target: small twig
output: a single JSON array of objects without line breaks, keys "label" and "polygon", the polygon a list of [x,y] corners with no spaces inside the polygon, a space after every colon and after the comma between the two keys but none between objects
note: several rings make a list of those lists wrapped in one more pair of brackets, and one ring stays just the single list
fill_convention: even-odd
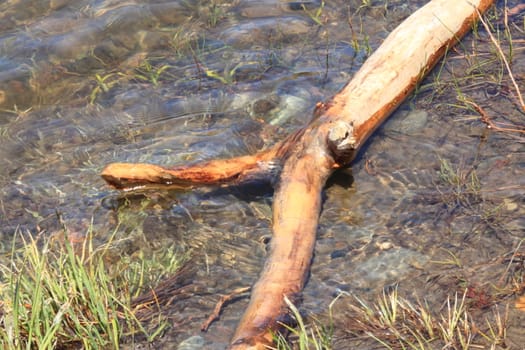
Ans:
[{"label": "small twig", "polygon": [[477,9],[476,9],[480,22],[482,23],[490,38],[492,42],[496,48],[500,56],[504,63],[515,89],[523,111],[525,111],[525,103],[522,96],[519,88],[515,80],[509,64],[504,53],[499,44],[493,35],[489,27]]},{"label": "small twig", "polygon": [[525,4],[519,4],[513,7],[514,8],[507,9],[506,13],[510,16],[515,16],[519,14],[523,11],[525,11]]},{"label": "small twig", "polygon": [[479,113],[481,117],[481,121],[486,124],[488,128],[493,129],[496,131],[509,132],[513,132],[525,134],[525,129],[521,129],[509,128],[501,127],[494,123],[484,109],[481,107],[476,103],[472,101],[465,99],[464,102],[465,103],[471,106]]},{"label": "small twig", "polygon": [[222,296],[216,305],[213,311],[203,324],[201,326],[201,331],[207,331],[212,322],[219,318],[220,313],[223,306],[226,302],[230,301],[238,296],[251,290],[251,287],[243,287],[234,290],[234,291],[227,295]]},{"label": "small twig", "polygon": [[525,243],[525,239],[522,239],[518,244],[516,248],[512,254],[511,258],[509,259],[508,264],[506,268],[499,281],[500,284],[502,284],[503,280],[508,274],[510,270],[513,263],[515,262],[516,258],[520,256],[520,255],[519,251],[522,244],[523,243]]}]

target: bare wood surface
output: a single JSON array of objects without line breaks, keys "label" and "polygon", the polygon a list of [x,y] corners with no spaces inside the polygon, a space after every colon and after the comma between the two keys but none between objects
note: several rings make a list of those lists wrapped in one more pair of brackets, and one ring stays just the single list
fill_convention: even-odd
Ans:
[{"label": "bare wood surface", "polygon": [[305,130],[298,130],[268,149],[259,152],[255,154],[232,158],[213,160],[192,165],[186,165],[175,167],[168,167],[157,165],[141,163],[112,163],[106,166],[101,173],[101,177],[110,185],[117,189],[124,190],[132,190],[141,188],[156,187],[189,189],[200,186],[228,184],[238,184],[255,179],[266,178],[282,165],[290,150],[302,135]]},{"label": "bare wood surface", "polygon": [[292,299],[303,287],[312,256],[318,221],[319,192],[335,167],[348,164],[371,134],[412,91],[450,47],[469,31],[478,16],[478,11],[482,13],[491,5],[493,1],[434,0],[409,17],[388,36],[383,43],[365,63],[352,79],[332,100],[321,106],[317,112],[320,116],[305,132],[295,148],[287,158],[274,199],[274,231],[270,255],[260,278],[253,290],[250,303],[237,329],[232,341],[232,349],[262,349],[271,344],[270,331],[275,331],[279,326],[278,322],[286,312],[284,295]]},{"label": "bare wood surface", "polygon": [[390,34],[381,45],[368,59],[347,85],[333,98],[325,115],[353,124],[357,147],[361,146],[372,133],[413,90],[443,56],[447,50],[457,43],[471,28],[478,17],[478,13],[484,13],[494,1],[490,0],[432,0],[409,17]]},{"label": "bare wood surface", "polygon": [[146,187],[161,186],[185,189],[189,189],[198,186],[214,184],[242,182],[243,179],[252,176],[258,176],[259,173],[266,173],[276,155],[275,148],[270,149],[270,150],[256,154],[231,159],[215,160],[191,166],[185,166],[170,168],[150,164],[134,163],[113,163],[108,165],[101,174],[108,184],[118,189],[129,190]]},{"label": "bare wood surface", "polygon": [[283,317],[288,313],[283,299],[285,295],[292,300],[302,291],[311,261],[321,204],[321,192],[326,180],[333,170],[334,161],[323,152],[319,152],[319,147],[325,143],[328,128],[329,127],[311,128],[303,142],[287,160],[281,175],[281,181],[274,195],[273,212],[273,236],[271,242],[271,250],[262,273],[252,292],[250,303],[237,329],[232,341],[232,348],[244,348],[245,346],[271,344],[272,340],[270,330],[276,330],[280,322],[286,321]]},{"label": "bare wood surface", "polygon": [[284,296],[294,300],[304,287],[313,253],[321,201],[321,192],[326,180],[335,169],[350,163],[359,149],[374,131],[409,94],[451,46],[470,30],[479,13],[484,13],[494,0],[433,0],[417,11],[392,32],[343,89],[326,103],[319,105],[315,113],[316,117],[308,127],[295,133],[274,147],[255,155],[208,162],[192,166],[169,169],[157,166],[140,164],[123,164],[109,165],[101,175],[113,186],[122,189],[151,184],[174,185],[191,188],[199,185],[236,183],[255,174],[259,176],[270,173],[273,162],[281,163],[283,168],[274,196],[273,211],[273,235],[270,253],[260,278],[253,289],[249,306],[239,324],[232,341],[231,349],[265,349],[272,341],[270,332],[278,330],[287,313]]}]

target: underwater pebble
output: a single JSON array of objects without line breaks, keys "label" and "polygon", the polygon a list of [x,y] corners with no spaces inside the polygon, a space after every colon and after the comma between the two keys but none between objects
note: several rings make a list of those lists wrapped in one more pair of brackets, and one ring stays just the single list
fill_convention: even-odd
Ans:
[{"label": "underwater pebble", "polygon": [[307,0],[300,0],[302,1],[297,1],[287,2],[286,4],[289,9],[290,10],[294,11],[298,11],[311,10],[316,9],[322,6],[322,1],[316,0],[311,1]]},{"label": "underwater pebble", "polygon": [[255,91],[247,91],[249,92],[236,93],[230,103],[230,107],[233,111],[239,109],[248,111],[250,109],[249,107],[252,102],[260,96],[260,93]]},{"label": "underwater pebble", "polygon": [[259,99],[254,102],[252,107],[253,109],[253,114],[256,116],[263,116],[265,115],[271,110],[277,106],[279,101],[279,97],[275,94],[275,98],[263,98]]},{"label": "underwater pebble", "polygon": [[33,87],[31,84],[31,68],[25,65],[21,65],[13,69],[8,69],[0,68],[0,106],[9,109],[15,108],[13,106],[25,108],[32,103],[34,95],[33,91]]},{"label": "underwater pebble", "polygon": [[149,9],[154,16],[164,25],[175,25],[183,23],[189,20],[192,15],[191,11],[187,8],[181,3],[175,2],[170,2],[166,3],[155,3],[149,5]]},{"label": "underwater pebble", "polygon": [[385,126],[385,129],[389,131],[394,131],[409,135],[415,134],[421,131],[426,125],[428,121],[428,112],[421,110],[415,110],[411,111],[401,111],[395,114],[392,119],[389,120]]},{"label": "underwater pebble", "polygon": [[281,16],[286,12],[297,12],[301,13],[306,10],[311,11],[317,9],[321,6],[321,0],[307,1],[301,1],[285,2],[278,0],[246,0],[241,2],[240,11],[241,16],[248,18],[276,17]]},{"label": "underwater pebble", "polygon": [[281,108],[276,114],[269,122],[270,125],[282,125],[287,122],[291,119],[299,115],[304,108],[309,105],[309,100],[293,95],[281,95],[280,98],[280,106]]},{"label": "underwater pebble", "polygon": [[518,209],[518,204],[511,200],[511,199],[506,198],[504,199],[505,209],[508,211],[516,211],[514,210]]},{"label": "underwater pebble", "polygon": [[59,9],[67,5],[71,1],[69,0],[50,0],[49,5],[50,9],[55,10]]},{"label": "underwater pebble", "polygon": [[333,259],[345,257],[348,252],[348,249],[340,249],[342,250],[337,250],[333,251],[330,255],[330,258]]},{"label": "underwater pebble", "polygon": [[307,33],[311,27],[311,23],[307,20],[299,17],[291,16],[285,17],[277,17],[254,19],[247,22],[242,22],[224,31],[221,36],[227,44],[231,45],[237,48],[244,47],[252,47],[254,43],[263,42],[267,42],[271,37],[275,40],[292,40],[293,37]]},{"label": "underwater pebble", "polygon": [[418,265],[423,266],[429,258],[415,251],[403,248],[382,250],[380,254],[370,257],[358,265],[355,270],[357,276],[353,279],[362,281],[364,285],[377,283],[379,281],[392,281],[397,280],[409,272],[410,269]]},{"label": "underwater pebble", "polygon": [[390,242],[382,242],[380,243],[376,243],[376,246],[381,250],[388,250],[394,247],[394,245]]},{"label": "underwater pebble", "polygon": [[241,7],[240,12],[241,16],[247,18],[251,18],[274,17],[281,16],[283,13],[280,2],[273,0],[268,1],[245,1],[241,3]]},{"label": "underwater pebble", "polygon": [[205,341],[203,337],[199,336],[193,336],[181,342],[177,348],[177,350],[192,350],[203,349],[203,348]]},{"label": "underwater pebble", "polygon": [[48,51],[52,52],[52,57],[55,57],[59,61],[66,59],[78,59],[83,57],[100,39],[100,35],[104,33],[96,26],[90,27],[84,26],[86,27],[77,28],[73,31],[68,33],[49,43]]}]

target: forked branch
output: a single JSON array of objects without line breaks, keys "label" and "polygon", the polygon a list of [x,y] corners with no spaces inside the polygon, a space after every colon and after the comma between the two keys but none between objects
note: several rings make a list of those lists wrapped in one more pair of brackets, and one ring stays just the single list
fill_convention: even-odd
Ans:
[{"label": "forked branch", "polygon": [[274,195],[273,212],[273,234],[270,253],[260,278],[253,288],[250,303],[233,337],[231,349],[264,349],[272,343],[272,332],[277,331],[288,313],[285,296],[292,300],[301,293],[305,283],[312,257],[321,205],[321,192],[327,179],[336,168],[348,165],[369,136],[414,89],[450,47],[469,31],[476,20],[492,4],[494,0],[433,0],[413,14],[392,32],[343,89],[326,103],[318,105],[311,123],[305,128],[296,132],[272,148],[253,155],[170,169],[152,165],[136,164],[110,164],[101,174],[110,184],[121,189],[160,184],[188,188],[201,185],[222,184],[236,184],[252,177],[267,176],[272,172],[274,163],[283,168]]}]

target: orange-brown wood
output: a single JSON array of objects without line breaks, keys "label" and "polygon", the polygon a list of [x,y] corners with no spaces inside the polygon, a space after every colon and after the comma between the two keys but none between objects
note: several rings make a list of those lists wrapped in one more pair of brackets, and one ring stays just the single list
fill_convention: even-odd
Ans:
[{"label": "orange-brown wood", "polygon": [[345,87],[328,102],[321,105],[317,112],[320,116],[305,131],[295,148],[289,153],[274,199],[274,232],[270,253],[260,278],[254,287],[249,305],[233,337],[231,349],[239,350],[250,349],[265,349],[271,342],[271,333],[278,329],[286,313],[284,296],[293,299],[303,287],[313,253],[318,220],[319,193],[312,189],[322,190],[325,180],[335,168],[349,163],[370,135],[413,90],[451,46],[467,33],[480,13],[486,11],[493,1],[434,0],[413,14],[391,33]]},{"label": "orange-brown wood", "polygon": [[254,176],[259,177],[273,172],[275,163],[283,167],[274,195],[273,214],[273,235],[270,252],[260,278],[253,288],[250,303],[240,322],[232,340],[231,349],[265,349],[272,341],[271,332],[278,330],[287,313],[285,296],[292,300],[301,292],[306,280],[312,256],[321,205],[321,192],[326,180],[336,168],[349,164],[359,149],[373,132],[412,91],[450,47],[469,31],[478,16],[490,7],[494,0],[433,0],[413,14],[391,33],[345,87],[329,101],[319,105],[315,113],[316,117],[309,126],[291,135],[276,146],[255,155],[168,169],[160,166],[141,164],[111,164],[101,173],[105,180],[116,188],[127,189],[157,184],[187,188],[202,185],[231,183],[236,184]]},{"label": "orange-brown wood", "polygon": [[302,135],[305,130],[298,130],[270,148],[259,152],[255,154],[232,158],[213,160],[192,165],[186,165],[175,167],[168,167],[157,165],[141,163],[112,163],[106,166],[101,173],[101,177],[110,185],[117,189],[124,190],[131,190],[155,187],[189,189],[200,186],[228,184],[239,184],[247,181],[269,177],[276,169],[280,168],[290,149]]},{"label": "orange-brown wood", "polygon": [[190,166],[184,166],[169,168],[151,164],[133,163],[113,163],[108,165],[101,174],[108,184],[118,189],[127,190],[160,186],[174,188],[182,188],[186,189],[206,185],[227,183],[231,184],[241,182],[252,177],[257,177],[261,174],[265,175],[274,166],[273,162],[277,162],[277,148],[273,148],[255,155],[250,155],[229,159],[215,160]]},{"label": "orange-brown wood", "polygon": [[250,303],[237,329],[232,341],[232,348],[243,348],[247,347],[263,348],[272,342],[270,330],[276,331],[287,314],[284,296],[292,300],[302,291],[311,262],[321,203],[321,192],[326,180],[332,172],[335,162],[331,156],[319,150],[324,148],[330,129],[327,123],[307,129],[300,143],[292,151],[286,162],[281,175],[281,180],[274,194],[273,213],[273,236],[271,242],[270,256],[258,281],[253,288]]}]

